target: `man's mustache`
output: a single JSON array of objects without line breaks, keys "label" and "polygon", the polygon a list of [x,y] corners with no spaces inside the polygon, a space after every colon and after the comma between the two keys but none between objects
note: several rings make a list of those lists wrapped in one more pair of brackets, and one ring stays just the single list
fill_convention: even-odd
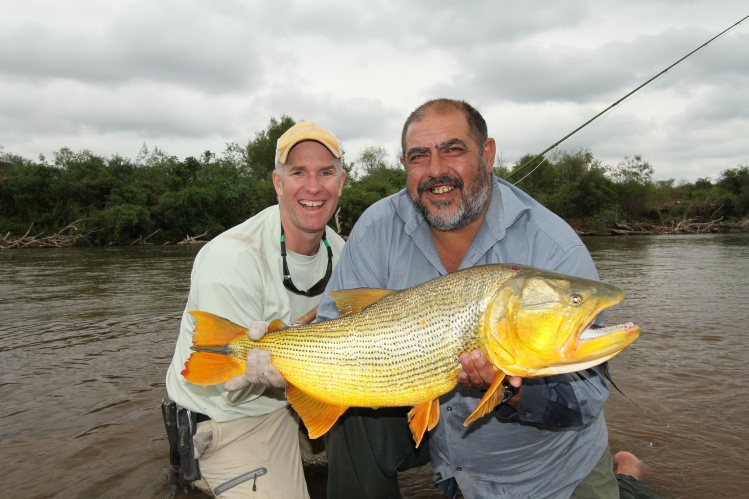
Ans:
[{"label": "man's mustache", "polygon": [[447,175],[442,175],[442,176],[430,179],[424,182],[419,183],[417,187],[417,191],[419,195],[420,195],[426,191],[438,186],[448,184],[452,184],[459,189],[462,190],[464,185],[462,180],[458,178]]}]

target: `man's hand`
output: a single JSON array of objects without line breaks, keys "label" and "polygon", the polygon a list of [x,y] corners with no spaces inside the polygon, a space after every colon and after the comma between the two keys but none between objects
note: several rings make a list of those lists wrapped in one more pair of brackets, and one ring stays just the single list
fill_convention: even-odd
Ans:
[{"label": "man's hand", "polygon": [[[458,373],[458,382],[465,387],[472,387],[478,389],[487,389],[494,379],[496,371],[493,366],[479,349],[471,352],[464,352],[459,355],[459,359],[464,370]],[[518,388],[522,388],[522,378],[515,376],[508,376],[506,379],[511,386]]]},{"label": "man's hand", "polygon": [[250,324],[248,330],[247,335],[250,339],[254,341],[258,341],[267,333],[269,322],[265,321],[255,321]]},{"label": "man's hand", "polygon": [[[278,388],[282,388],[288,386],[288,384],[279,371],[270,361],[270,353],[266,350],[258,348],[253,348],[247,355],[246,372],[242,375],[238,376],[227,381],[224,385],[225,390],[230,391],[236,391],[244,388],[252,384],[260,384]],[[258,341],[264,336],[267,331],[269,323],[264,321],[256,321],[250,324],[247,334],[250,339],[254,341]]]}]

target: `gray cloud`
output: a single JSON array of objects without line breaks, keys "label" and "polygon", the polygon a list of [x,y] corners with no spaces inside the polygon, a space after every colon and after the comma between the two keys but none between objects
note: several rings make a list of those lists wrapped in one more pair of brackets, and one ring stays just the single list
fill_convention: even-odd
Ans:
[{"label": "gray cloud", "polygon": [[[403,120],[413,108],[430,98],[444,96],[467,99],[484,113],[508,163],[528,152],[540,151],[691,50],[745,15],[746,7],[740,0],[702,2],[677,0],[616,2],[607,0],[517,2],[486,0],[464,2],[421,0],[401,4],[385,0],[265,1],[92,0],[0,2],[5,23],[0,35],[0,143],[6,151],[32,158],[64,147],[87,148],[104,155],[119,153],[133,158],[144,142],[180,157],[221,150],[227,142],[245,142],[266,127],[271,116],[314,120],[334,130],[343,142],[350,161],[365,147],[379,144],[395,154]],[[628,155],[641,154],[655,166],[657,178],[717,176],[722,169],[748,163],[749,101],[749,22],[704,49],[564,143],[562,149],[585,148],[610,165]]]}]

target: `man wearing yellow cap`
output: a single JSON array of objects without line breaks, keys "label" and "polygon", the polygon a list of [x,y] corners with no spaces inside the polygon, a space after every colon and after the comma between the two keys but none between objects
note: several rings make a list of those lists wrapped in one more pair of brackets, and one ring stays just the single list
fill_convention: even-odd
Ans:
[{"label": "man wearing yellow cap", "polygon": [[284,133],[277,142],[275,171],[271,174],[279,202],[212,240],[196,256],[191,277],[191,285],[174,356],[165,378],[169,398],[176,403],[179,427],[195,426],[181,461],[190,461],[190,455],[196,456],[199,472],[193,472],[187,462],[188,479],[200,476],[215,497],[249,497],[254,490],[258,497],[309,498],[304,478],[298,436],[298,418],[289,407],[284,394],[285,381],[270,363],[266,351],[252,350],[248,356],[247,373],[224,384],[205,387],[189,384],[180,373],[191,352],[194,319],[188,312],[194,310],[210,312],[251,328],[250,335],[262,336],[267,328],[260,321],[281,320],[289,324],[317,305],[345,242],[326,226],[335,211],[345,180],[340,143],[331,132],[311,122],[300,122]]}]

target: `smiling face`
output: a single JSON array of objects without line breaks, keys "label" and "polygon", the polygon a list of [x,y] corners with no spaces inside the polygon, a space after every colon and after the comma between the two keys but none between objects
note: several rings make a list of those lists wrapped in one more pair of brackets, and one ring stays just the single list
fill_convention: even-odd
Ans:
[{"label": "smiling face", "polygon": [[429,111],[421,118],[409,125],[404,136],[404,157],[400,158],[407,172],[407,190],[415,206],[424,216],[434,229],[448,231],[459,229],[482,217],[488,206],[491,193],[491,166],[494,162],[495,146],[494,140],[490,138],[483,144],[477,144],[471,133],[465,114],[455,108],[445,111]]},{"label": "smiling face", "polygon": [[295,235],[310,234],[320,234],[334,213],[345,181],[345,172],[338,173],[338,161],[324,145],[314,141],[303,141],[293,147],[280,171],[273,171],[273,182],[279,201],[282,222],[290,244],[295,239],[300,239]]}]

